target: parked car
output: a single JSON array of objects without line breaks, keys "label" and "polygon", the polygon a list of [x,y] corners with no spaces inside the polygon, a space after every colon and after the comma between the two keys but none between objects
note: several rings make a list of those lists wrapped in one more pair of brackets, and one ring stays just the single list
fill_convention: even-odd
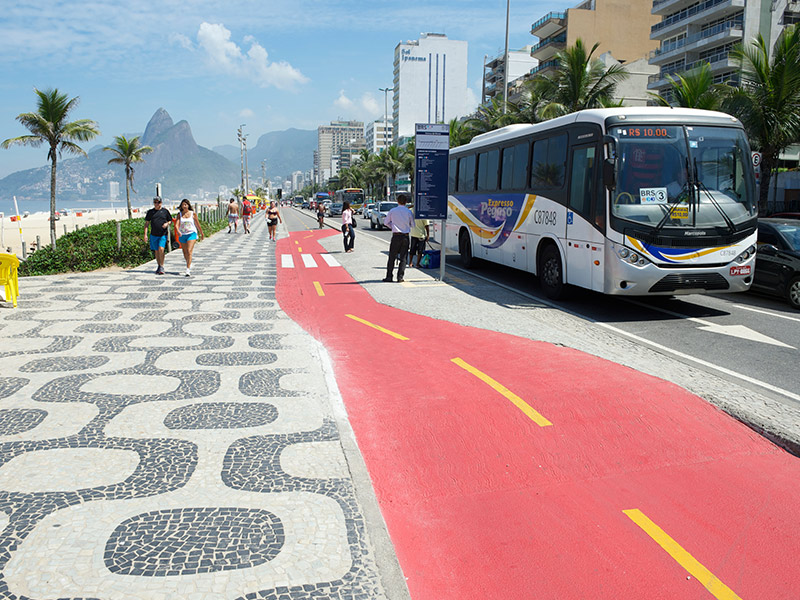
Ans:
[{"label": "parked car", "polygon": [[375,205],[373,204],[375,203],[368,203],[363,206],[362,211],[362,216],[365,220],[369,220],[370,216],[370,212]]},{"label": "parked car", "polygon": [[756,257],[754,279],[751,289],[768,294],[785,298],[792,308],[800,310],[800,221],[788,218],[765,218],[758,220],[758,251]]},{"label": "parked car", "polygon": [[343,205],[342,203],[335,202],[330,205],[329,209],[329,213],[331,216],[342,215]]},{"label": "parked car", "polygon": [[387,214],[390,210],[399,204],[396,202],[379,202],[370,212],[370,229],[380,229],[384,228],[384,220]]},{"label": "parked car", "polygon": [[783,218],[796,219],[800,219],[800,213],[796,212],[783,212],[779,213],[775,213],[768,218]]}]

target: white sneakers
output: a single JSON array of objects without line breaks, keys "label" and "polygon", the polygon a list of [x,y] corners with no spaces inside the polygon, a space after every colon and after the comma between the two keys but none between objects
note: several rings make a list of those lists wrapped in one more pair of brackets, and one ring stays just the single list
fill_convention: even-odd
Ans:
[{"label": "white sneakers", "polygon": [[190,277],[190,270],[188,267],[185,272],[185,277]]}]

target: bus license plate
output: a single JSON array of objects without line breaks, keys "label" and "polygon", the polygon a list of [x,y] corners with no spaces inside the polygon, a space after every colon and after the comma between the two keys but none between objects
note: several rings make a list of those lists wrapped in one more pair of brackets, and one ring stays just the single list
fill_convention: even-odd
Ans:
[{"label": "bus license plate", "polygon": [[743,276],[751,274],[751,265],[747,265],[743,266],[734,266],[730,268],[730,276]]}]

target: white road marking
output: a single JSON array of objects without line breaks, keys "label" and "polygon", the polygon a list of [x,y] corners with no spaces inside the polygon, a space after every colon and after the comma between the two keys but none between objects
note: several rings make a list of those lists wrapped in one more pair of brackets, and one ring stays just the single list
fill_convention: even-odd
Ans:
[{"label": "white road marking", "polygon": [[281,254],[281,268],[294,268],[294,263],[292,255],[286,254]]},{"label": "white road marking", "polygon": [[340,267],[341,265],[334,257],[328,254],[321,254],[322,257],[325,262],[331,267]]},{"label": "white road marking", "polygon": [[302,259],[304,264],[306,268],[315,268],[318,266],[315,261],[313,256],[309,254],[301,254]]},{"label": "white road marking", "polygon": [[789,345],[762,334],[742,325],[723,325],[697,318],[692,317],[666,309],[653,306],[629,299],[624,299],[630,303],[651,310],[679,318],[683,320],[691,321],[700,325],[699,329],[710,332],[735,337],[786,348],[795,349],[795,347]]},{"label": "white road marking", "polygon": [[754,308],[742,305],[733,305],[737,308],[754,312],[765,314],[771,316],[785,319],[793,321],[800,322],[800,318],[781,314],[765,310],[759,309]]}]

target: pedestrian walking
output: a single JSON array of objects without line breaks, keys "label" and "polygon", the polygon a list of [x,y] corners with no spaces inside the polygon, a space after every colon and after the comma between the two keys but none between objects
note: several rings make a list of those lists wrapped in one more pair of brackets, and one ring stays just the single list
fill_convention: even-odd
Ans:
[{"label": "pedestrian walking", "polygon": [[355,233],[353,223],[354,215],[349,202],[345,201],[343,204],[342,217],[342,224],[341,229],[343,234],[344,250],[347,254],[354,251],[354,243]]},{"label": "pedestrian walking", "polygon": [[241,210],[242,214],[243,229],[246,234],[250,234],[250,220],[252,212],[252,205],[250,201],[245,197],[242,202]]},{"label": "pedestrian walking", "polygon": [[325,211],[325,207],[323,202],[320,199],[317,203],[317,210],[318,228],[322,230],[324,223]]},{"label": "pedestrian walking", "polygon": [[411,233],[410,246],[410,250],[408,260],[408,266],[412,266],[414,257],[416,256],[416,268],[420,268],[420,263],[430,232],[428,219],[415,219]]},{"label": "pedestrian walking", "polygon": [[179,206],[179,212],[177,225],[181,247],[186,263],[185,277],[189,277],[191,268],[193,248],[198,238],[198,232],[201,239],[205,238],[203,232],[196,214],[192,209],[191,205],[188,199],[183,199]]},{"label": "pedestrian walking", "polygon": [[148,242],[148,225],[150,229],[149,240],[150,249],[154,252],[157,263],[156,275],[164,275],[164,261],[166,244],[169,237],[169,225],[172,219],[170,212],[162,206],[162,199],[156,196],[153,200],[153,208],[148,210],[145,217],[144,238],[145,242]]},{"label": "pedestrian walking", "polygon": [[230,199],[227,212],[229,225],[228,229],[228,233],[231,233],[232,226],[234,234],[238,231],[239,210],[239,206],[235,198],[233,197]]},{"label": "pedestrian walking", "polygon": [[276,233],[277,225],[279,221],[282,223],[282,219],[279,210],[274,201],[271,200],[269,208],[266,213],[269,235],[269,241],[276,241]]},{"label": "pedestrian walking", "polygon": [[398,206],[390,210],[384,220],[384,225],[392,229],[392,236],[390,244],[386,276],[382,281],[393,282],[394,262],[399,259],[397,282],[403,282],[409,244],[409,234],[414,225],[414,215],[406,206],[409,199],[408,194],[397,194]]}]

